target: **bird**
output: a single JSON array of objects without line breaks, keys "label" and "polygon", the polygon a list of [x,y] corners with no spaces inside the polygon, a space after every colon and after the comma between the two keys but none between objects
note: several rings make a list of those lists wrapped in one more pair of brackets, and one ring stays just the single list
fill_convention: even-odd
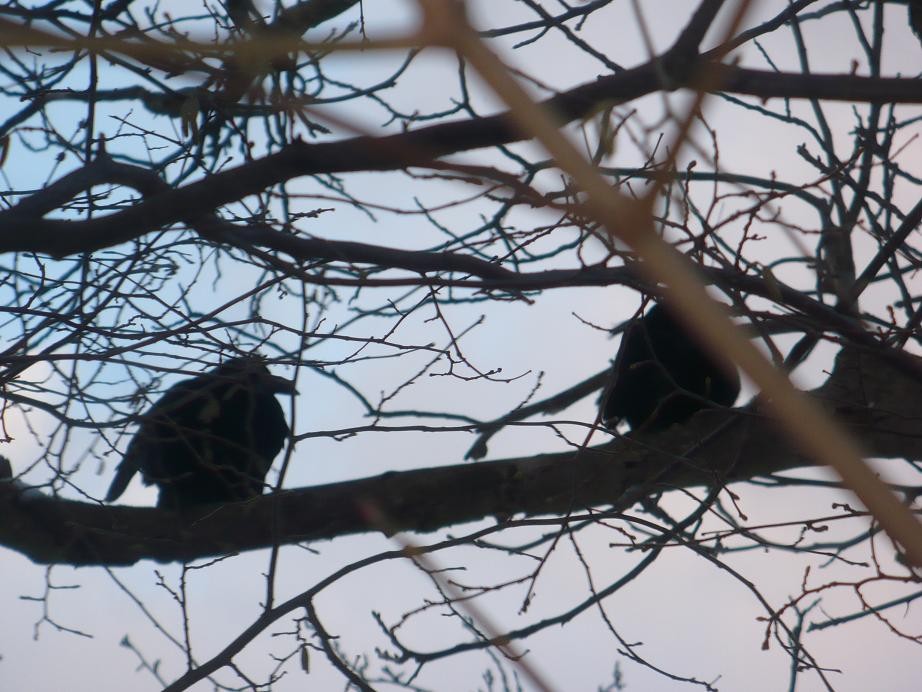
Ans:
[{"label": "bird", "polygon": [[601,417],[604,424],[613,431],[620,420],[626,420],[632,430],[659,431],[686,420],[699,410],[714,406],[731,406],[739,395],[740,383],[735,368],[722,363],[703,350],[692,336],[661,305],[655,304],[649,311],[630,325],[623,336],[615,362],[607,396],[603,402]]},{"label": "bird", "polygon": [[105,499],[110,503],[120,497],[135,474],[140,471],[144,484],[159,486],[158,507],[183,510],[204,504],[233,502],[259,496],[263,492],[265,475],[291,432],[276,394],[297,395],[293,382],[271,374],[260,356],[253,354],[228,360],[202,375],[179,382],[171,388],[141,416],[139,426],[118,467]]}]

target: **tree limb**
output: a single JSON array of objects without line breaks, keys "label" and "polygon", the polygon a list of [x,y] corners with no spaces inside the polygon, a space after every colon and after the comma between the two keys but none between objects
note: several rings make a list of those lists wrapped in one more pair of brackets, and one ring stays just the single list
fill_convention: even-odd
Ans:
[{"label": "tree limb", "polygon": [[[129,565],[143,559],[178,561],[379,530],[428,532],[460,523],[516,515],[559,515],[595,506],[619,505],[668,488],[688,487],[736,481],[811,464],[789,445],[776,426],[752,404],[742,409],[700,412],[688,423],[657,434],[626,437],[584,450],[391,473],[371,478],[281,492],[246,502],[210,507],[186,516],[160,509],[122,507],[54,499],[13,482],[0,483],[0,544],[22,553],[35,562],[80,565]],[[813,393],[841,423],[862,439],[870,457],[922,459],[922,437],[919,433],[922,390],[880,358],[843,349],[830,379]],[[386,517],[386,527],[373,517]]]}]

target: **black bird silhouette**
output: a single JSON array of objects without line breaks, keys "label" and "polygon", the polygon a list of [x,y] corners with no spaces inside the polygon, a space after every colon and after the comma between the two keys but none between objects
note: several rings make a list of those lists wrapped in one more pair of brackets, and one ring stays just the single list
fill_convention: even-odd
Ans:
[{"label": "black bird silhouette", "polygon": [[248,356],[230,360],[199,376],[179,382],[167,391],[142,417],[139,428],[129,445],[107,493],[106,502],[112,502],[122,494],[136,472],[140,471],[145,485],[156,484],[159,488],[158,507],[182,509],[201,504],[242,500],[262,494],[266,474],[290,432],[276,394],[297,394],[292,383],[271,374],[259,356]]},{"label": "black bird silhouette", "polygon": [[607,427],[614,428],[620,419],[626,419],[632,429],[659,430],[688,419],[696,412],[712,405],[731,406],[738,395],[740,387],[738,375],[733,371],[732,377],[721,364],[703,351],[682,326],[673,319],[666,309],[655,304],[643,317],[634,321],[624,334],[616,360],[611,387],[602,411],[602,418]]}]

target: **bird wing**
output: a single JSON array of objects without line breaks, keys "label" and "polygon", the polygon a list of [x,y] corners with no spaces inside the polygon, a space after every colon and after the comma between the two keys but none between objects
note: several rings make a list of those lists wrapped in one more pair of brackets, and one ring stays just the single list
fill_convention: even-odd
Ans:
[{"label": "bird wing", "polygon": [[146,485],[151,483],[145,478],[149,474],[156,476],[156,470],[151,467],[156,464],[156,454],[151,454],[151,446],[158,436],[157,429],[169,421],[171,412],[188,400],[194,392],[198,378],[193,378],[178,383],[169,389],[142,416],[138,429],[130,442],[108,490],[105,501],[112,502],[121,496],[136,473],[141,470]]}]

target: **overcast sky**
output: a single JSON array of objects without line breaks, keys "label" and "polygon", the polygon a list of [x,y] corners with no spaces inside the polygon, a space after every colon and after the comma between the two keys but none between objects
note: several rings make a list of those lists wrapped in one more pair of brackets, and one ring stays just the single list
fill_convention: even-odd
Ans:
[{"label": "overcast sky", "polygon": [[[10,551],[1,551],[0,690],[156,690],[160,685],[119,642],[126,636],[171,680],[183,672],[185,660],[171,639],[183,636],[179,610],[158,579],[176,588],[180,567],[147,563],[116,570],[53,568],[51,584],[79,588],[55,590],[47,601],[53,623],[87,633],[91,638],[60,630],[43,619],[42,603],[22,598],[43,595],[47,570]],[[526,397],[542,372],[542,393],[547,396],[605,368],[618,343],[590,324],[612,327],[638,307],[638,296],[619,288],[549,290],[532,304],[499,302],[445,307],[454,325],[464,328],[486,314],[485,322],[462,341],[466,356],[480,367],[522,377],[505,385],[425,377],[397,397],[396,408],[434,408],[489,417],[507,412]],[[719,689],[757,692],[787,689],[789,659],[774,641],[762,651],[765,613],[742,582],[687,550],[673,550],[638,581],[604,602],[605,612],[624,641],[643,642],[642,655],[673,672],[717,682]],[[465,433],[371,433],[340,441],[318,437],[298,444],[287,486],[294,487],[369,476],[387,471],[460,463],[474,437]],[[342,648],[355,657],[386,644],[370,614],[378,610],[388,624],[435,594],[429,581],[408,562],[393,561],[350,576],[321,596],[317,609]],[[619,661],[628,690],[655,692],[687,688],[623,659],[597,610],[590,609],[562,628],[551,629],[527,641],[528,660],[561,690],[593,690],[610,682],[614,664]],[[916,646],[869,618],[866,623],[812,634],[809,651],[826,667],[843,671],[833,677],[839,691],[914,690],[922,676],[922,660]],[[258,616],[265,590],[266,552],[257,550],[188,574],[195,656],[205,661]],[[719,135],[722,169],[799,182],[816,176],[794,152],[804,134],[711,97],[705,113]],[[519,614],[522,594],[488,601],[490,616],[506,627],[517,627],[571,607],[587,596],[586,576],[571,544],[560,545],[549,559],[528,614]],[[428,248],[438,241],[425,217],[379,212],[374,220],[345,204],[328,204],[336,210],[309,224],[311,234],[407,248]],[[381,535],[366,535],[282,550],[277,598],[286,599],[357,559],[398,546]],[[563,38],[554,36],[514,51],[510,39],[490,43],[514,66],[553,88],[565,89],[605,73],[604,65],[568,50]],[[305,369],[298,384],[295,433],[365,424],[360,406],[325,379]],[[387,97],[409,110],[446,108],[456,93],[456,60],[442,51],[430,50]],[[751,525],[826,514],[840,493],[811,490],[769,491],[746,485],[734,489]],[[776,606],[799,591],[810,557],[750,552],[727,559]],[[364,199],[406,208],[472,192],[415,182],[400,173],[348,175],[349,190]],[[623,0],[588,22],[579,36],[615,55],[628,67],[645,59],[630,1]],[[863,60],[846,20],[805,25],[814,71],[848,72],[852,59]],[[462,567],[465,583],[486,584],[521,575],[534,563],[471,547],[433,556],[440,567]],[[477,652],[430,665],[417,683],[431,690],[487,689],[473,672],[499,669],[487,655]],[[593,582],[606,585],[644,557],[611,547],[612,533],[589,526],[574,539],[581,552],[592,557]],[[354,364],[342,373],[373,398],[398,386],[421,361],[415,358]],[[886,73],[918,73],[922,52],[905,25],[905,7],[888,8]],[[565,449],[566,444],[549,428],[509,429],[492,439],[488,459]],[[358,84],[374,84],[400,62],[400,55],[345,55],[327,60],[330,75]],[[658,48],[669,45],[693,5],[685,0],[653,0],[642,5]],[[412,3],[377,1],[363,7],[370,38],[408,29],[415,21]],[[435,613],[419,618],[406,639],[424,651],[467,638],[455,622]],[[343,689],[341,678],[315,653],[308,676],[293,662],[276,690]],[[240,665],[257,677],[273,667],[265,652],[287,654],[291,641],[268,635],[292,629],[287,620],[271,628],[239,657]],[[476,2],[473,15],[480,26],[514,24],[524,11],[518,3]],[[111,478],[115,458],[105,463],[84,463],[76,478],[81,489],[100,499]],[[43,430],[19,428],[4,452],[15,462],[37,458]],[[797,371],[798,384],[808,389],[821,383],[835,350],[826,346]],[[448,339],[418,314],[401,327],[398,340],[409,344]],[[825,111],[844,148],[851,148],[852,105],[838,103]],[[778,31],[763,43],[780,70],[797,66],[788,37]],[[337,115],[373,131],[386,117],[366,105],[336,109]],[[476,225],[477,204],[439,214],[439,222],[459,232]],[[853,595],[833,593],[823,602],[825,611],[838,616],[861,609]],[[283,321],[300,308],[296,295],[267,302],[265,316]],[[784,256],[792,251],[784,234],[768,227],[764,256]],[[157,493],[135,481],[120,502],[151,506]],[[559,418],[590,423],[595,417],[595,398],[587,398]],[[659,94],[633,102],[651,123],[661,114],[663,96]],[[6,187],[24,188],[14,157],[27,155],[15,146],[5,167]],[[483,115],[498,107],[498,101],[473,79],[471,86]],[[906,168],[922,176],[922,143],[908,144]],[[421,543],[491,525],[487,521],[411,539]],[[312,358],[334,360],[348,351],[345,345],[329,344],[309,353]],[[784,207],[787,222],[816,225],[808,209]],[[637,152],[624,142],[615,153],[619,165],[637,163]],[[517,212],[518,224],[550,222],[547,212]],[[359,336],[378,336],[390,323],[361,322]],[[391,294],[370,289],[363,297],[366,307],[383,303]],[[664,501],[675,512],[692,507],[690,498],[677,495]],[[747,46],[742,63],[765,68],[763,56]],[[906,629],[918,633],[922,619],[913,609],[906,612]],[[167,633],[154,628],[134,599],[156,614]],[[502,543],[526,542],[535,531],[504,534]],[[326,316],[329,324],[349,318],[349,304]],[[784,3],[762,2],[756,13],[767,17]],[[894,198],[898,205],[919,192],[900,188]],[[117,122],[100,117],[100,132],[116,131]],[[356,10],[329,23],[339,27],[358,17]],[[809,287],[812,278],[790,274],[784,279]],[[315,194],[319,187],[305,180],[291,186]],[[497,161],[490,151],[458,158]],[[40,468],[24,480],[38,483],[48,471]],[[820,689],[808,674],[800,690]],[[679,107],[687,97],[674,93],[668,100]],[[585,433],[561,426],[573,441]],[[252,274],[241,270],[235,281],[250,282]],[[885,302],[892,296],[870,294],[867,300]],[[800,474],[830,478],[824,469]]]}]

